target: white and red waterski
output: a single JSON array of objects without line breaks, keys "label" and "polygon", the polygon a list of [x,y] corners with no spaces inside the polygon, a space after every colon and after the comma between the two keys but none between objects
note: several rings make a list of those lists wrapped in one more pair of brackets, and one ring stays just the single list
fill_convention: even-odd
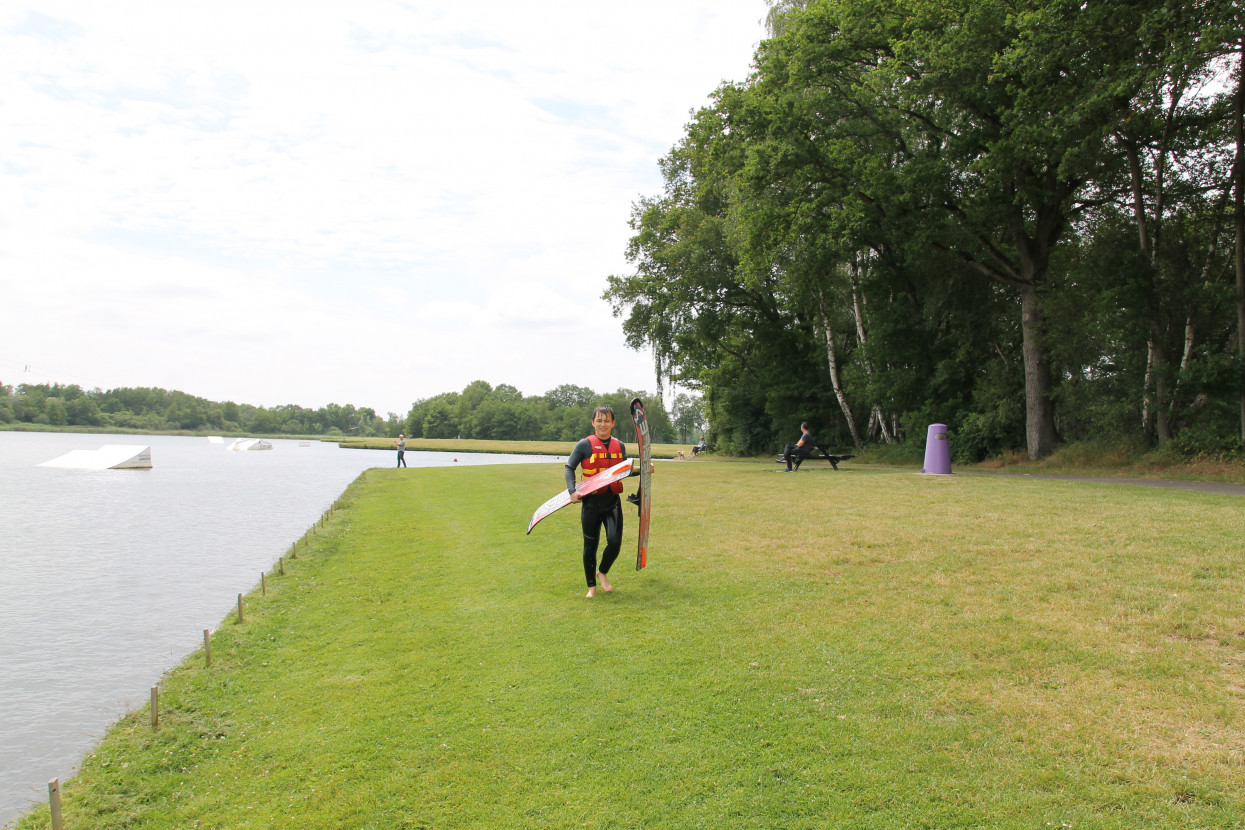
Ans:
[{"label": "white and red waterski", "polygon": [[[608,469],[582,480],[576,485],[575,492],[581,496],[586,495],[630,476],[632,471],[632,460],[623,460]],[[527,535],[543,519],[570,503],[571,493],[564,489],[540,506],[532,516],[527,529]]]},{"label": "white and red waterski", "polygon": [[629,404],[636,431],[639,457],[640,479],[639,532],[638,530],[636,570],[643,569],[646,565],[651,513],[651,446],[649,428],[645,410],[641,399],[637,397]]}]

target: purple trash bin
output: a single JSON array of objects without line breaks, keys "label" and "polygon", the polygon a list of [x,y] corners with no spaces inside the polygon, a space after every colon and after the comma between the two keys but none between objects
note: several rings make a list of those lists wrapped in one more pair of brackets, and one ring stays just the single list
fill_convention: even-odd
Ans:
[{"label": "purple trash bin", "polygon": [[947,428],[946,424],[931,424],[928,428],[924,464],[922,474],[941,475],[951,475],[950,455]]}]

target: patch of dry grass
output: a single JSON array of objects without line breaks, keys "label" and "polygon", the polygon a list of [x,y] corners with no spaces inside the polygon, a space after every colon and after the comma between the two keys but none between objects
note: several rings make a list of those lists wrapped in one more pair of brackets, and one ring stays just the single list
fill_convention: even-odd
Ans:
[{"label": "patch of dry grass", "polygon": [[1183,458],[1176,454],[1162,451],[1147,451],[1126,443],[1082,442],[1060,448],[1050,456],[1039,461],[1029,461],[1024,452],[1014,451],[974,466],[986,469],[1074,475],[1212,481],[1245,483],[1245,460],[1214,457]]}]

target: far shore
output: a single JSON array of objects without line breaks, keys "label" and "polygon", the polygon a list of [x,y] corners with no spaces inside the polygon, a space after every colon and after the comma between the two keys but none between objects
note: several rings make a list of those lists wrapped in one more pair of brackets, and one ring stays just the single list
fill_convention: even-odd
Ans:
[{"label": "far shore", "polygon": [[[1088,442],[1064,446],[1047,458],[1032,462],[1018,452],[976,463],[952,462],[955,469],[963,471],[1187,481],[1245,483],[1245,459],[1206,457],[1187,459],[1159,450],[1141,452],[1117,445]],[[394,450],[397,437],[352,437],[344,434],[324,435],[294,435],[212,430],[179,431],[9,423],[0,425],[0,432],[58,432],[95,434],[247,437],[269,439],[332,442],[345,449]],[[573,442],[407,438],[407,451],[567,456]],[[921,470],[922,452],[919,447],[905,446],[869,446],[855,453],[848,466]],[[653,458],[702,462],[753,462],[757,457],[735,456],[709,452],[694,457],[691,444],[653,444]],[[828,466],[824,459],[812,459],[806,464]],[[851,447],[839,447],[834,451],[852,453]]]}]

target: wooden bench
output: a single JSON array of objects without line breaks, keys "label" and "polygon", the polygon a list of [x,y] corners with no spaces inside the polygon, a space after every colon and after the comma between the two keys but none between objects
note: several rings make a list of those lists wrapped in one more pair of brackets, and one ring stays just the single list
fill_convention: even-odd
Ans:
[{"label": "wooden bench", "polygon": [[[793,456],[793,469],[798,470],[803,461],[812,457],[823,457],[830,463],[834,470],[838,470],[838,462],[853,458],[855,456],[848,454],[834,454],[830,453],[828,446],[814,443],[812,449],[806,448],[799,448]],[[775,461],[785,464],[786,460],[780,455]]]}]

